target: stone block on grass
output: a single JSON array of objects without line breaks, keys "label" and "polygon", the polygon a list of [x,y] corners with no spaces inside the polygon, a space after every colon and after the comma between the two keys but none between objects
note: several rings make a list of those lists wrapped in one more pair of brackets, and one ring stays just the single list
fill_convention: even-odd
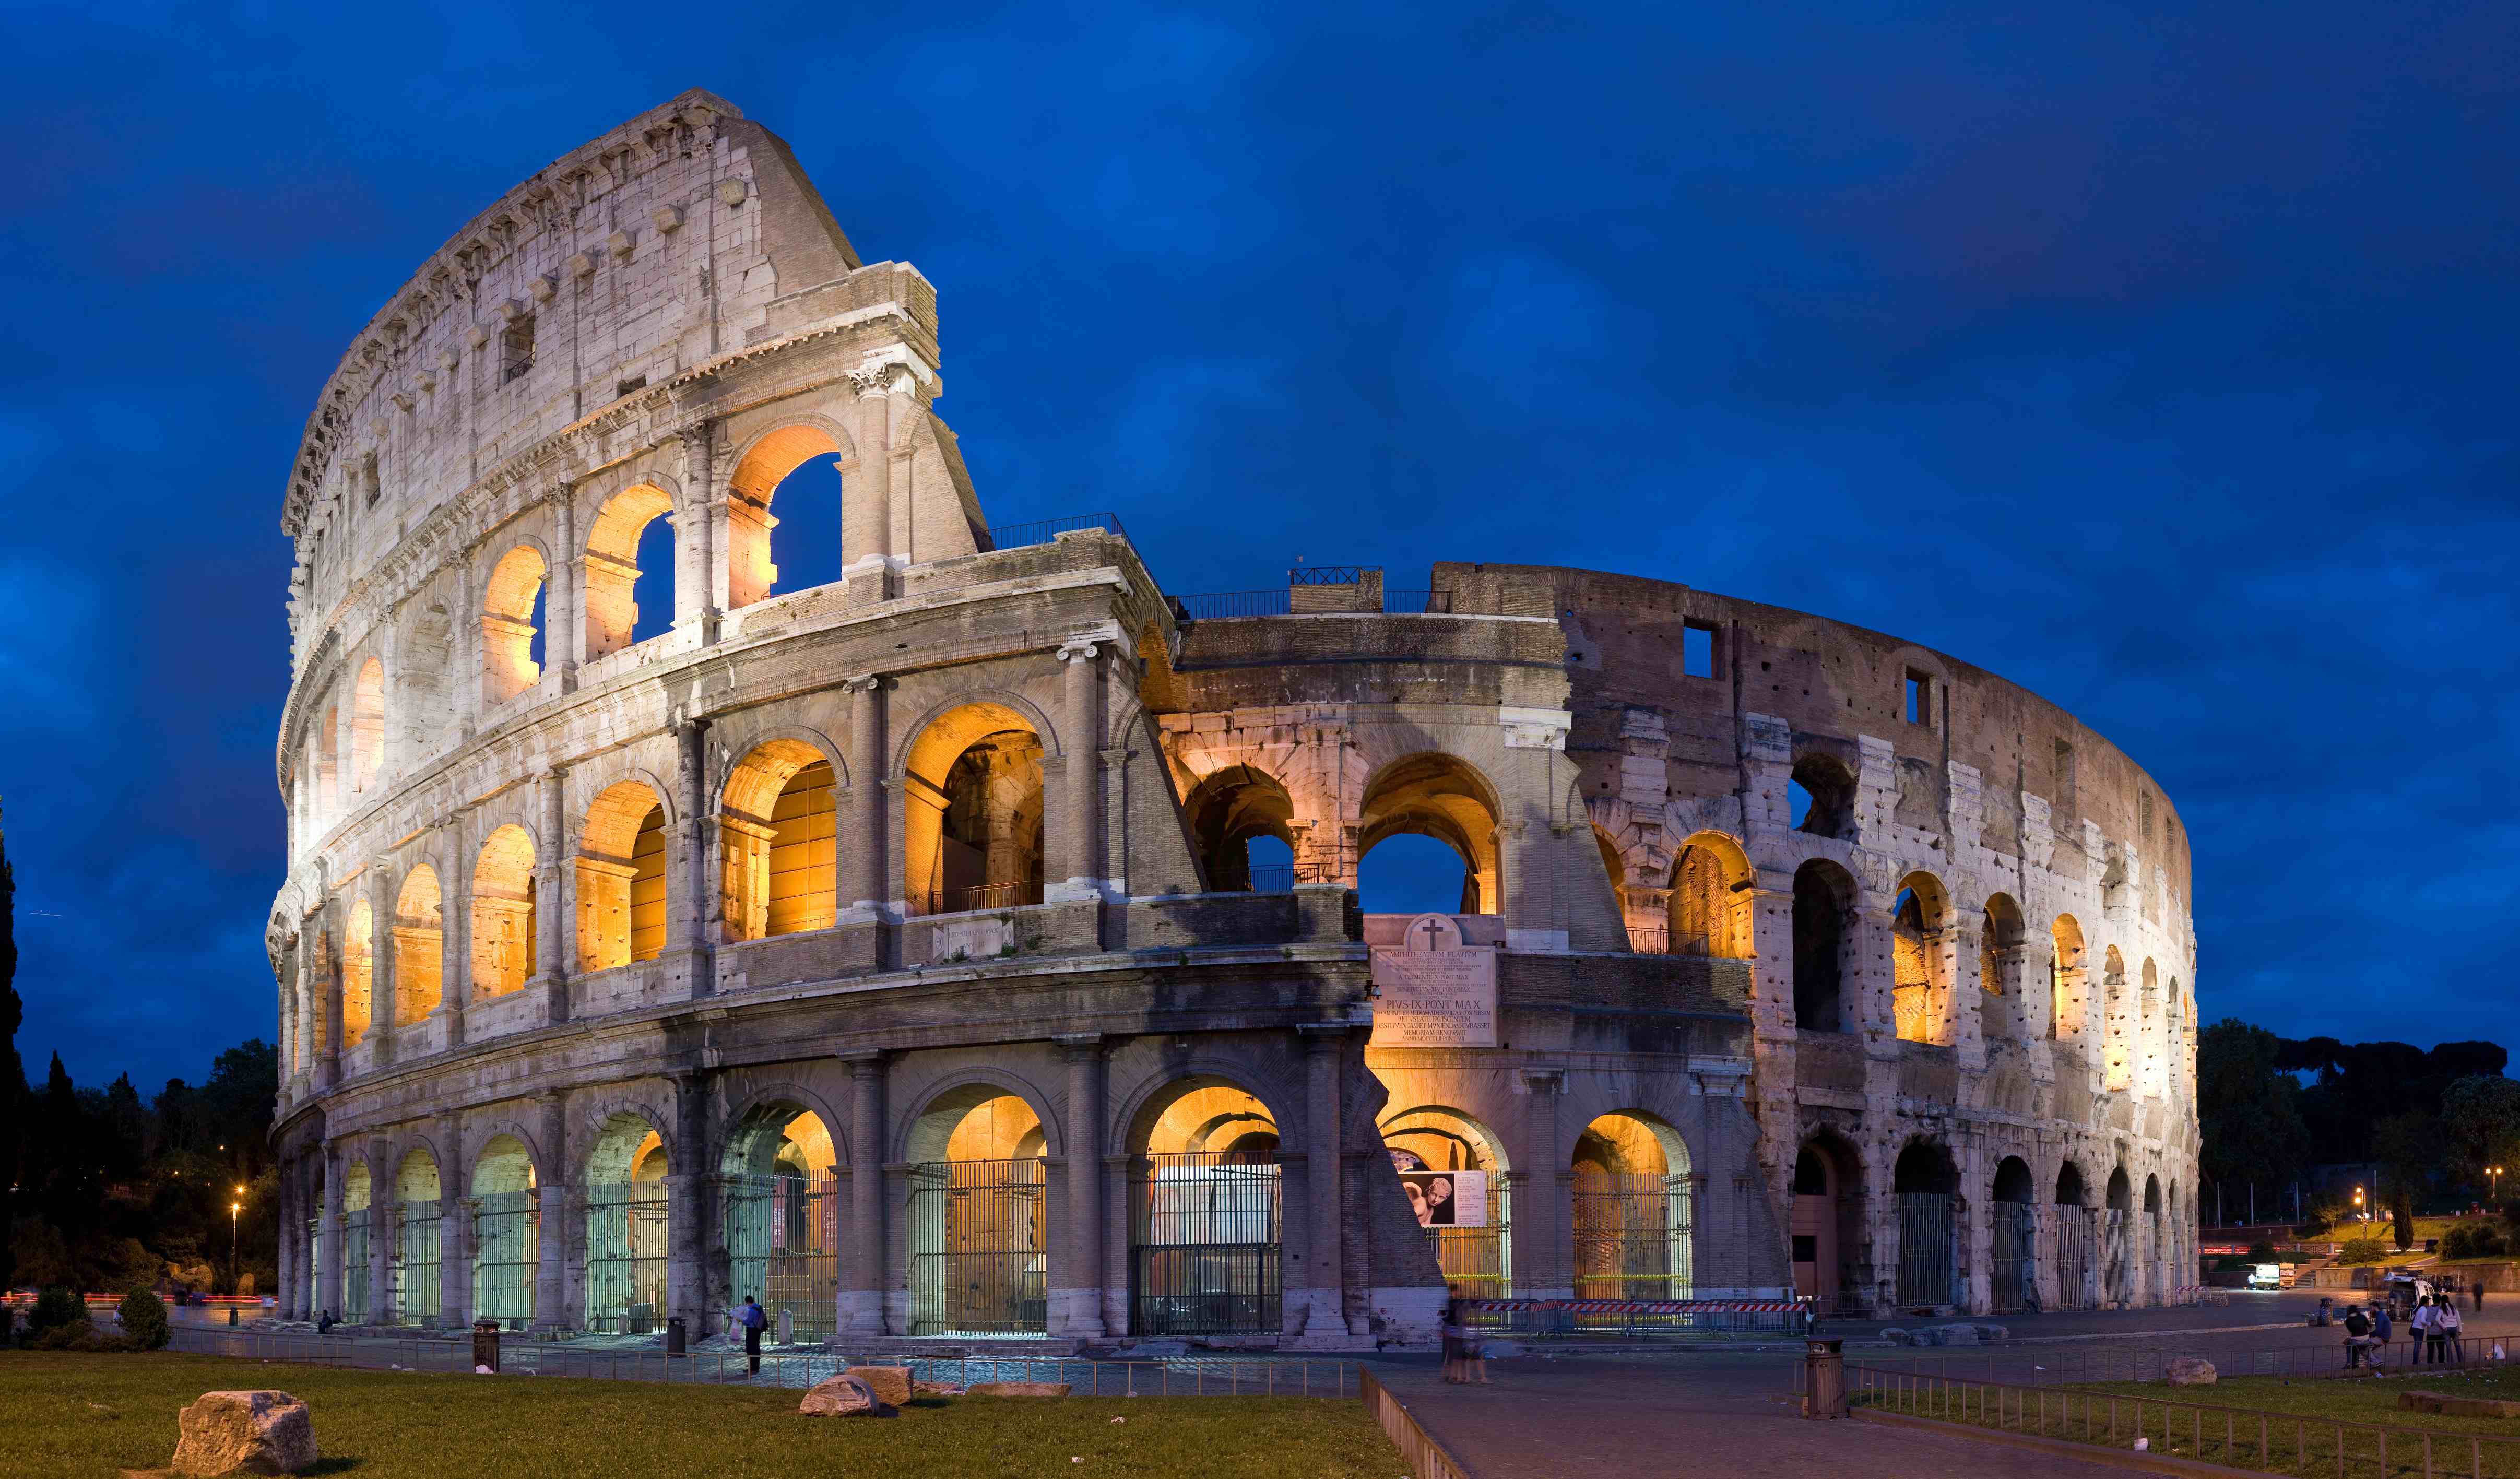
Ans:
[{"label": "stone block on grass", "polygon": [[318,1454],[308,1407],[289,1393],[273,1390],[208,1391],[179,1412],[179,1444],[170,1465],[177,1474],[199,1479],[232,1475],[273,1476],[299,1473],[315,1465]]},{"label": "stone block on grass", "polygon": [[817,1383],[800,1402],[798,1411],[805,1415],[890,1417],[896,1415],[896,1410],[879,1399],[866,1381],[854,1375],[843,1373]]}]

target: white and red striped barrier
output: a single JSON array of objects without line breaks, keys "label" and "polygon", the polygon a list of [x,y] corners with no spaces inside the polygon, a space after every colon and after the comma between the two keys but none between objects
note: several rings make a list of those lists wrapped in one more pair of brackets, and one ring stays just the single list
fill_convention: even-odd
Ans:
[{"label": "white and red striped barrier", "polygon": [[1636,1300],[1538,1300],[1491,1299],[1458,1301],[1461,1308],[1469,1312],[1507,1314],[1548,1312],[1581,1315],[1656,1315],[1791,1313],[1806,1310],[1804,1302],[1783,1300],[1692,1300],[1671,1301]]}]

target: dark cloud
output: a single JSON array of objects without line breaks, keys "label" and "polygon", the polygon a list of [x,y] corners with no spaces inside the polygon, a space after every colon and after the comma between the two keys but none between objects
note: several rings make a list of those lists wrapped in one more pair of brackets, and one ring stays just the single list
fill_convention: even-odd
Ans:
[{"label": "dark cloud", "polygon": [[2520,528],[2507,403],[2520,217],[2520,11],[2486,4],[2091,9],[1565,7],[1228,9],[962,7],[926,22],[773,10],[488,8],[382,14],[287,5],[23,9],[0,18],[20,122],[0,168],[0,453],[14,475],[0,561],[0,791],[22,888],[29,1060],[59,1047],[79,1076],[200,1074],[212,1048],[272,1027],[259,926],[283,866],[269,747],[287,674],[278,495],[311,396],[351,336],[417,262],[507,186],[615,120],[695,84],[718,89],[789,138],[867,257],[916,261],[943,293],[951,417],[997,520],[1114,508],[1178,591],[1265,588],[1288,561],[1385,563],[1405,589],[1436,559],[1553,560],[1663,577],[1900,632],[2024,683],[2090,720],[2163,781],[2194,836],[2204,1004],[2302,1035],[2520,1038],[2520,1008],[2492,988],[2514,897],[2514,547]]}]

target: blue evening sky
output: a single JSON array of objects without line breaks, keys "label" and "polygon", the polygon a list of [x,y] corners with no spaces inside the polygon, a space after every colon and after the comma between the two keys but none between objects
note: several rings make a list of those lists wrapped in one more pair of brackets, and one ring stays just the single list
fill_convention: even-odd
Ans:
[{"label": "blue evening sky", "polygon": [[2508,949],[2515,909],[2514,341],[2520,338],[2520,7],[2295,2],[2248,6],[1129,7],[12,5],[0,17],[16,120],[0,159],[0,457],[13,473],[0,555],[0,800],[19,881],[28,1064],[59,1049],[79,1079],[201,1077],[217,1049],[274,1028],[261,927],[285,864],[271,752],[287,674],[280,496],[309,400],[369,313],[459,224],[553,157],[692,85],[714,89],[788,139],[866,258],[914,261],[940,289],[951,420],[994,523],[1113,509],[1176,592],[1268,588],[1290,562],[1384,564],[1408,588],[1434,559],[1551,561],[1656,576],[1890,630],[2013,678],[2078,713],[2160,778],[2193,834],[2202,1007],[2299,1034],[2520,1042]]}]

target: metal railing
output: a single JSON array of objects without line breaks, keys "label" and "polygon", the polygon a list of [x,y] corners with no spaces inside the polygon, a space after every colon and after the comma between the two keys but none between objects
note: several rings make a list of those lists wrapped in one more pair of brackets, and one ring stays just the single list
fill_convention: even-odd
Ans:
[{"label": "metal railing", "polygon": [[1103,530],[1127,539],[1125,530],[1115,515],[1107,512],[1051,518],[987,528],[983,550],[998,551],[1052,543],[1059,533],[1089,530]]},{"label": "metal railing", "polygon": [[1204,594],[1175,598],[1177,619],[1227,619],[1284,615],[1290,613],[1290,596],[1286,589]]},{"label": "metal railing", "polygon": [[1403,591],[1385,589],[1382,608],[1386,614],[1449,614],[1453,612],[1453,594],[1450,590]]},{"label": "metal railing", "polygon": [[1597,1339],[1605,1337],[1689,1339],[1750,1335],[1805,1336],[1812,1326],[1809,1306],[1797,1301],[1681,1300],[1559,1300],[1465,1298],[1458,1305],[1462,1322],[1485,1333],[1526,1340]]},{"label": "metal railing", "polygon": [[2173,1362],[2191,1357],[2212,1364],[2221,1379],[2256,1376],[2308,1380],[2359,1374],[2367,1369],[2401,1377],[2500,1368],[2510,1364],[2493,1357],[2497,1345],[2507,1345],[2512,1337],[2467,1335],[2450,1354],[2461,1359],[2426,1362],[2413,1342],[2398,1341],[2366,1351],[2359,1365],[2347,1367],[2348,1354],[2336,1338],[2319,1337],[2286,1344],[2222,1342],[2171,1334],[2156,1339],[2117,1338],[2081,1343],[2036,1343],[1955,1353],[1943,1350],[1867,1357],[1868,1363],[1882,1368],[1950,1376],[1982,1371],[1983,1378],[2026,1385],[2076,1385],[2166,1382]]},{"label": "metal railing", "polygon": [[1297,883],[1334,883],[1339,881],[1335,868],[1329,865],[1317,864],[1254,865],[1247,869],[1248,890],[1222,889],[1227,892],[1281,893],[1291,892]]},{"label": "metal railing", "polygon": [[1044,885],[1040,879],[1013,882],[942,888],[938,893],[936,914],[951,914],[1033,906],[1042,903]]},{"label": "metal railing", "polygon": [[[970,1356],[856,1359],[830,1351],[764,1353],[756,1375],[742,1351],[703,1349],[673,1355],[653,1346],[630,1348],[511,1340],[501,1347],[501,1369],[504,1374],[657,1382],[758,1385],[804,1389],[859,1364],[908,1367],[916,1383],[956,1386],[994,1381],[1064,1382],[1082,1396],[1252,1396],[1349,1399],[1360,1395],[1364,1373],[1354,1361],[1204,1357],[1143,1361],[1098,1361],[1079,1358]],[[186,1353],[343,1368],[463,1372],[472,1369],[471,1336],[351,1336],[178,1326],[169,1346]]]},{"label": "metal railing", "polygon": [[2425,1479],[2465,1472],[2473,1478],[2520,1471],[2520,1439],[2414,1429],[2145,1397],[1997,1382],[1932,1373],[1849,1366],[1849,1395],[1856,1404],[1882,1412],[2120,1448],[2143,1437],[2152,1452],[2265,1472],[2383,1478],[2419,1469]]},{"label": "metal railing", "polygon": [[1454,1457],[1418,1423],[1407,1408],[1369,1372],[1358,1372],[1360,1395],[1372,1418],[1405,1458],[1414,1479],[1468,1479],[1468,1474]]},{"label": "metal railing", "polygon": [[1329,566],[1313,567],[1299,566],[1288,569],[1287,580],[1288,586],[1329,586],[1362,584],[1366,573],[1370,571],[1379,573],[1380,567]]}]

